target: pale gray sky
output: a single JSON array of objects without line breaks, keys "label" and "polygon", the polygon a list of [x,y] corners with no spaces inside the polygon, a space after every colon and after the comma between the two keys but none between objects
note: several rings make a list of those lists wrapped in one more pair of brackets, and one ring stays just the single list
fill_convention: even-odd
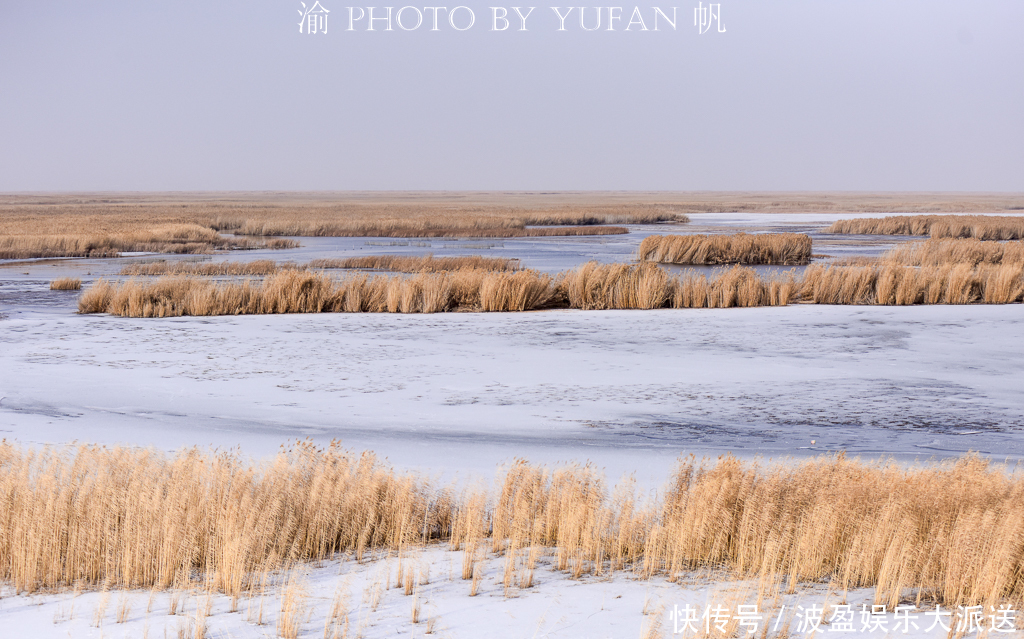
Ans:
[{"label": "pale gray sky", "polygon": [[1024,191],[1024,3],[1019,0],[721,0],[723,34],[695,32],[692,2],[641,5],[646,20],[654,7],[679,7],[678,30],[614,31],[581,32],[574,12],[561,33],[551,4],[537,6],[525,31],[490,32],[490,4],[471,3],[477,22],[468,32],[454,32],[442,16],[439,31],[407,31],[345,31],[351,1],[320,0],[329,13],[327,34],[298,34],[299,0],[131,0],[27,2],[0,1],[0,190],[343,190],[347,189],[942,190]]}]

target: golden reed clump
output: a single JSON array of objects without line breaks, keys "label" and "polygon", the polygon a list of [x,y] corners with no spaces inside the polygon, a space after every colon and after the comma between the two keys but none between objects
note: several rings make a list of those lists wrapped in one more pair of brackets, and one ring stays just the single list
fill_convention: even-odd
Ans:
[{"label": "golden reed clump", "polygon": [[463,269],[433,273],[422,272],[410,277],[358,275],[335,279],[321,272],[285,269],[258,281],[220,282],[194,277],[166,277],[150,282],[130,281],[119,283],[100,280],[80,296],[79,313],[107,313],[128,317],[159,317],[283,313],[372,312],[430,313],[461,310],[493,312],[535,310],[545,308],[605,309],[714,308],[787,304],[798,289],[791,276],[780,280],[759,278],[752,270],[738,267],[709,276],[688,274],[673,277],[654,265],[602,265],[592,262],[555,277],[529,270],[509,272]]},{"label": "golden reed clump", "polygon": [[[242,235],[252,235],[256,236],[273,235],[351,237],[426,238],[462,238],[466,237],[483,238],[546,237],[617,235],[628,233],[628,229],[620,226],[543,226],[535,227],[515,226],[479,227],[411,225],[380,226],[372,223],[355,225],[342,224],[323,227],[311,221],[298,221],[290,223],[256,221],[247,219],[237,222],[241,225],[232,229],[234,222],[215,221],[219,229]],[[224,223],[226,228],[219,226]]]},{"label": "golden reed clump", "polygon": [[[298,235],[498,237],[505,236],[622,233],[626,229],[601,225],[643,224],[687,221],[686,213],[727,212],[829,212],[851,214],[886,212],[933,213],[966,213],[1020,210],[1021,196],[1005,195],[937,196],[933,194],[754,193],[737,194],[509,193],[391,193],[190,193],[14,194],[0,195],[0,257],[102,256],[115,254],[120,237],[150,233],[154,228],[172,225],[196,225],[208,229],[249,234]],[[166,246],[159,249],[169,252],[207,252],[214,249],[202,246]]]},{"label": "golden reed clump", "polygon": [[23,259],[49,257],[89,257],[93,258],[116,257],[123,252],[150,252],[176,254],[193,254],[210,253],[218,249],[293,248],[299,244],[291,240],[277,239],[264,241],[241,238],[229,238],[222,236],[213,229],[195,224],[172,224],[150,228],[109,234],[90,233],[50,235],[13,235],[0,237],[0,259]]},{"label": "golden reed clump", "polygon": [[305,444],[283,452],[270,464],[249,464],[230,454],[205,455],[191,449],[170,458],[152,451],[84,446],[68,449],[21,450],[5,442],[0,447],[0,576],[21,591],[81,582],[129,587],[171,587],[189,580],[193,569],[210,573],[218,589],[235,594],[249,586],[254,573],[298,559],[319,560],[348,549],[359,555],[373,548],[390,547],[446,536],[448,511],[438,507],[438,492],[417,476],[400,474],[380,464],[371,453],[355,456],[334,446],[322,450]]},{"label": "golden reed clump", "polygon": [[586,310],[615,309],[651,309],[663,307],[671,294],[670,282],[672,278],[663,270],[653,265],[603,264],[588,262],[574,270],[561,274],[558,287],[567,301],[568,307]]},{"label": "golden reed clump", "polygon": [[65,277],[66,278],[61,278],[51,281],[50,286],[50,290],[81,290],[81,279],[77,278]]},{"label": "golden reed clump", "polygon": [[313,260],[306,265],[290,263],[278,263],[272,260],[257,260],[242,262],[227,261],[214,263],[176,262],[159,261],[126,265],[119,273],[123,276],[152,276],[175,275],[218,276],[262,276],[274,274],[282,270],[311,269],[348,269],[379,270],[395,272],[439,272],[466,269],[481,269],[493,271],[512,271],[520,269],[518,260],[507,258],[490,258],[479,256],[435,257],[431,255],[418,256],[381,255],[339,259],[335,258]]},{"label": "golden reed clump", "polygon": [[518,460],[499,475],[496,490],[440,488],[422,476],[397,472],[368,453],[356,456],[334,444],[324,448],[298,443],[267,463],[246,462],[236,454],[204,454],[192,448],[169,457],[155,451],[81,445],[68,448],[22,449],[4,441],[0,448],[0,577],[20,592],[85,584],[135,588],[173,588],[189,583],[196,574],[212,587],[234,596],[256,587],[261,574],[297,561],[317,561],[346,551],[360,560],[376,550],[398,551],[436,541],[465,552],[464,579],[479,579],[477,563],[489,553],[505,556],[505,588],[530,587],[538,558],[553,555],[556,568],[576,576],[630,570],[644,578],[663,574],[674,580],[687,570],[714,569],[778,589],[804,582],[830,582],[835,590],[876,587],[876,602],[892,606],[908,595],[952,606],[1024,601],[1024,481],[1021,474],[970,455],[955,461],[903,468],[892,463],[868,463],[838,455],[764,466],[725,456],[712,463],[683,458],[660,496],[640,498],[629,479],[609,494],[602,476],[591,466],[574,465],[551,470]]},{"label": "golden reed clump", "polygon": [[895,235],[928,235],[935,239],[944,238],[973,238],[981,240],[1011,240],[1024,239],[1024,216],[950,215],[914,215],[910,216],[892,216],[880,218],[861,218],[840,220],[832,224],[825,233],[848,234]]},{"label": "golden reed clump", "polygon": [[491,271],[513,271],[522,269],[517,258],[491,258],[479,256],[435,257],[431,254],[424,256],[406,256],[394,255],[366,256],[347,258],[319,259],[310,261],[307,268],[318,269],[352,269],[379,270],[397,272],[432,272],[455,271],[465,269],[481,269]]},{"label": "golden reed clump", "polygon": [[119,274],[123,276],[153,276],[176,275],[217,276],[263,276],[272,274],[287,268],[299,268],[296,264],[279,264],[272,260],[255,260],[243,262],[207,262],[203,263],[189,262],[169,262],[162,260],[158,261],[129,264],[123,267]]},{"label": "golden reed clump", "polygon": [[915,266],[936,266],[954,264],[963,264],[974,266],[981,264],[1001,264],[1005,265],[1024,264],[1024,241],[993,242],[974,239],[946,239],[938,240],[933,239],[920,242],[909,242],[895,247],[882,256],[882,263]]},{"label": "golden reed clump", "polygon": [[1020,542],[1024,519],[1012,513],[1024,507],[1024,483],[1019,476],[971,455],[951,464],[905,469],[892,465],[870,465],[840,457],[812,459],[797,465],[760,469],[726,456],[710,469],[687,462],[680,467],[668,492],[658,524],[652,527],[645,541],[644,563],[649,574],[720,565],[749,577],[784,576],[791,586],[798,582],[828,580],[839,588],[876,587],[876,601],[894,606],[908,590],[955,606],[969,602],[1021,601],[1024,589],[1019,570],[1024,564],[1024,546]]},{"label": "golden reed clump", "polygon": [[745,264],[804,265],[810,262],[812,247],[811,238],[805,234],[787,233],[775,233],[753,234],[739,233],[728,235],[690,235],[648,236],[642,241],[638,251],[638,260],[663,263],[700,265]]},{"label": "golden reed clump", "polygon": [[284,270],[259,281],[227,282],[219,283],[195,277],[165,277],[152,282],[127,281],[119,284],[101,280],[88,289],[79,299],[79,313],[104,312],[126,317],[155,317],[290,313],[349,312],[435,313],[451,310],[468,309],[487,311],[523,311],[543,307],[553,293],[550,276],[531,271],[501,272],[467,269],[453,272],[422,273],[409,277],[360,275],[336,280],[323,273],[300,270]]},{"label": "golden reed clump", "polygon": [[710,277],[689,272],[678,276],[671,276],[664,270],[652,264],[626,265],[589,262],[572,271],[564,273],[558,278],[558,289],[569,308],[588,310],[615,309],[696,308],[723,308],[785,305],[790,302],[797,289],[791,274],[780,279],[759,277],[751,268],[736,267],[718,272]]},{"label": "golden reed clump", "polygon": [[[688,221],[676,205],[613,196],[545,196],[482,194],[361,194],[174,194],[139,194],[0,196],[0,259],[20,259],[38,257],[111,257],[127,251],[174,253],[208,253],[220,248],[290,248],[298,243],[285,239],[269,240],[264,236],[504,237],[602,235],[627,233],[627,228],[615,224],[644,224]],[[260,238],[221,237],[220,231]],[[193,238],[174,237],[184,228]]]},{"label": "golden reed clump", "polygon": [[207,222],[217,230],[245,235],[268,236],[411,237],[509,237],[625,234],[628,229],[608,224],[651,224],[671,221],[685,224],[687,217],[666,206],[645,204],[537,207],[524,208],[498,205],[430,204],[411,205],[405,204],[360,204],[339,204],[304,208],[279,208],[218,215]]},{"label": "golden reed clump", "polygon": [[811,265],[798,280],[794,273],[762,277],[750,268],[737,266],[707,275],[687,272],[674,276],[653,264],[602,264],[591,262],[553,277],[536,271],[491,271],[475,268],[419,273],[412,276],[372,276],[365,274],[335,279],[323,272],[292,268],[279,270],[261,280],[217,282],[197,277],[165,277],[149,282],[133,280],[119,283],[101,280],[80,295],[79,313],[107,313],[128,317],[154,317],[286,313],[352,312],[429,313],[452,311],[522,311],[559,308],[588,310],[781,306],[796,302],[848,305],[1004,304],[1024,302],[1024,264],[952,264],[918,267],[896,265],[886,262],[861,265]]},{"label": "golden reed clump", "polygon": [[671,308],[727,308],[738,307],[783,306],[798,300],[799,286],[792,273],[788,273],[783,276],[762,278],[753,269],[737,266],[708,277],[704,275],[685,274],[673,280],[671,299]]},{"label": "golden reed clump", "polygon": [[937,304],[1006,304],[1024,301],[1024,264],[990,265],[949,264],[941,266],[912,267],[884,263],[864,266],[828,266],[814,265],[805,270],[800,287],[800,295],[803,300],[819,304],[840,304],[844,305],[865,304],[892,305]]}]

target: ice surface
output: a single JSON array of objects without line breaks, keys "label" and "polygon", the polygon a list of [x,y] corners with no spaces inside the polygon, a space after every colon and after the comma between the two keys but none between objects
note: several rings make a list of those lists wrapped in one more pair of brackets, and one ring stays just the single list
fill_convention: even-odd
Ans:
[{"label": "ice surface", "polygon": [[[841,450],[870,457],[892,456],[902,461],[956,456],[972,449],[999,459],[1024,457],[1024,316],[1021,305],[905,308],[796,305],[782,308],[428,315],[315,315],[140,319],[74,314],[76,292],[48,291],[49,280],[61,276],[96,277],[118,273],[124,260],[46,260],[0,264],[0,436],[30,445],[79,441],[149,446],[169,451],[193,445],[240,449],[249,456],[270,456],[289,438],[339,439],[351,449],[372,449],[396,465],[450,478],[492,477],[498,465],[519,456],[545,464],[592,461],[613,481],[630,472],[651,489],[662,485],[679,455],[801,456]],[[499,584],[499,560],[493,559],[480,596],[470,599],[466,582],[448,576],[462,555],[434,549],[416,559],[434,575],[422,592],[424,616],[438,616],[438,637],[640,637],[641,625],[660,618],[671,637],[667,608],[688,603],[703,606],[734,586],[695,577],[683,584],[618,577],[575,581],[547,568],[539,571],[538,586],[506,597]],[[905,238],[858,238],[819,235],[823,225],[842,216],[695,215],[688,227],[640,227],[630,235],[593,238],[518,238],[511,240],[375,240],[371,238],[304,238],[296,251],[250,251],[212,258],[295,260],[389,253],[520,257],[531,268],[560,271],[587,260],[628,261],[645,233],[804,229],[815,235],[815,253],[873,254]],[[102,593],[0,596],[0,636],[67,637],[176,636],[184,617],[167,615],[170,594],[156,594],[152,613],[145,613],[149,593],[112,593],[100,628],[92,627]],[[322,636],[324,616],[337,588],[350,591],[353,625],[362,624],[364,637],[422,636],[426,628],[410,623],[411,599],[388,589],[379,610],[371,614],[364,598],[394,559],[360,564],[336,561],[306,570],[311,614],[304,636]],[[225,597],[212,597],[211,637],[273,637],[278,593],[272,587],[266,596],[267,625],[254,625],[247,601],[233,614]],[[115,610],[123,596],[132,600],[128,623],[114,623]],[[857,592],[849,602],[871,604],[870,593]],[[192,596],[185,610],[193,614],[203,596]],[[819,604],[826,593],[809,586],[808,594]]]},{"label": "ice surface", "polygon": [[[660,577],[645,581],[621,572],[612,576],[571,578],[550,568],[551,557],[542,558],[533,588],[503,588],[503,560],[493,558],[484,564],[476,596],[470,596],[471,581],[461,580],[462,553],[430,549],[406,554],[400,565],[424,580],[410,596],[396,586],[400,563],[396,557],[358,564],[352,561],[334,561],[298,568],[296,582],[303,588],[301,637],[323,638],[333,601],[340,596],[349,621],[344,636],[383,639],[402,637],[465,639],[595,639],[659,637],[694,637],[693,627],[703,631],[705,611],[716,610],[720,619],[747,613],[749,626],[740,627],[740,636],[767,636],[818,637],[941,639],[947,634],[936,622],[934,605],[905,611],[901,622],[892,611],[872,619],[880,624],[865,632],[860,612],[874,605],[873,592],[867,589],[832,594],[818,584],[800,587],[795,593],[765,600],[757,609],[738,607],[756,605],[756,583],[720,583],[711,575],[686,575],[673,584]],[[197,609],[210,611],[204,620],[208,637],[241,639],[277,637],[282,595],[281,576],[275,575],[267,589],[239,598],[234,610],[229,596],[211,595],[200,589],[152,593],[148,591],[72,592],[0,598],[3,636],[62,639],[68,637],[177,637],[180,629],[194,628]],[[839,618],[833,619],[836,604],[850,606],[853,632],[833,632]],[[956,626],[959,611],[951,611],[942,623]],[[413,607],[419,605],[419,623],[412,622]],[[996,621],[986,616],[981,621],[989,629]],[[817,620],[824,621],[815,634],[809,631]],[[687,627],[686,617],[699,616]],[[745,629],[752,627],[758,632],[747,635]],[[653,627],[661,632],[645,636]],[[119,623],[118,611],[126,611]],[[173,598],[176,610],[170,614]]]},{"label": "ice surface", "polygon": [[373,449],[400,465],[435,470],[470,470],[490,475],[498,462],[520,455],[539,461],[593,460],[615,477],[628,471],[663,478],[679,453],[802,454],[839,450],[874,456],[884,453],[904,458],[957,455],[969,450],[1016,458],[1022,454],[1024,331],[1020,305],[904,308],[797,305],[783,308],[415,315],[342,314],[145,319],[25,311],[4,321],[0,333],[0,426],[5,436],[32,443],[83,440],[174,448],[194,444],[244,448],[251,455],[271,454],[288,438],[340,439],[349,447]]},{"label": "ice surface", "polygon": [[[679,454],[799,455],[836,450],[909,459],[958,455],[968,450],[1018,458],[1024,451],[1019,430],[1024,421],[1020,379],[1024,333],[1019,306],[898,308],[793,306],[784,308],[590,312],[562,311],[520,314],[342,315],[135,319],[75,315],[76,292],[48,291],[48,280],[67,275],[90,279],[117,273],[130,258],[99,260],[47,260],[3,264],[0,272],[0,386],[0,428],[6,436],[33,443],[82,440],[176,448],[188,445],[240,446],[255,456],[273,453],[285,438],[341,439],[347,446],[377,450],[397,464],[443,472],[492,473],[496,464],[517,455],[540,461],[593,460],[614,476],[633,471],[660,483]],[[301,238],[303,248],[285,251],[246,251],[214,256],[213,260],[270,258],[300,262],[322,257],[391,253],[520,257],[528,267],[559,271],[587,260],[628,261],[646,234],[680,232],[805,231],[815,236],[815,252],[870,254],[907,239],[821,235],[824,226],[848,214],[693,214],[689,225],[633,226],[627,236],[489,239]],[[160,256],[167,259],[198,259],[194,256]]]}]

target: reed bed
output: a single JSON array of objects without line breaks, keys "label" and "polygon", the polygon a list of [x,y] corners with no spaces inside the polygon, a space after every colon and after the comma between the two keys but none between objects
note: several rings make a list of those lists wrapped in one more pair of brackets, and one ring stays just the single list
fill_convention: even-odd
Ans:
[{"label": "reed bed", "polygon": [[799,299],[799,284],[791,273],[781,278],[761,278],[751,269],[737,266],[712,276],[685,274],[674,279],[671,286],[671,308],[728,308],[739,307],[784,306]]},{"label": "reed bed", "polygon": [[811,258],[811,238],[805,234],[785,233],[773,233],[755,234],[739,233],[728,235],[654,235],[646,237],[641,243],[638,253],[638,260],[663,263],[699,265],[744,264],[802,265],[809,263]]},{"label": "reed bed", "polygon": [[84,446],[69,450],[20,450],[5,442],[0,447],[0,494],[2,498],[0,537],[0,575],[21,592],[79,582],[116,586],[169,588],[190,581],[192,570],[208,571],[218,589],[237,595],[253,573],[299,559],[320,560],[340,551],[393,547],[438,536],[447,526],[445,510],[437,507],[438,495],[424,480],[383,467],[372,454],[353,456],[333,447],[323,450],[301,445],[281,455],[270,465],[247,464],[234,455],[203,455],[192,449],[170,458],[152,451]]},{"label": "reed bed", "polygon": [[536,209],[503,206],[429,205],[390,205],[386,206],[340,204],[298,210],[282,209],[219,215],[208,221],[212,228],[242,235],[273,236],[408,237],[506,237],[626,234],[627,229],[612,224],[651,224],[665,222],[686,223],[688,218],[668,207],[653,205],[626,205],[564,206]]},{"label": "reed bed", "polygon": [[450,311],[508,312],[550,308],[599,309],[703,308],[780,305],[790,302],[797,289],[792,277],[779,280],[762,280],[750,269],[736,267],[713,276],[687,274],[673,278],[655,265],[601,265],[593,262],[554,277],[531,270],[508,272],[465,269],[433,273],[421,272],[411,277],[358,275],[335,279],[320,271],[282,270],[259,281],[217,282],[196,277],[167,277],[148,282],[135,280],[122,282],[98,281],[80,296],[78,308],[80,313],[106,313],[128,317],[153,317],[288,313],[353,312],[432,313]]},{"label": "reed bed", "polygon": [[74,290],[81,290],[81,279],[77,278],[65,277],[66,278],[61,278],[51,281],[50,286],[50,290],[59,290],[63,291]]},{"label": "reed bed", "polygon": [[850,305],[863,304],[894,305],[938,304],[1006,304],[1024,301],[1024,264],[989,265],[949,264],[941,266],[913,267],[888,264],[877,264],[862,266],[811,266],[804,273],[800,288],[800,299],[814,303]]},{"label": "reed bed", "polygon": [[[125,242],[124,237],[151,234],[155,228],[179,225],[195,225],[211,230],[240,231],[247,234],[300,235],[324,235],[494,237],[519,235],[617,233],[624,230],[603,225],[642,224],[687,221],[687,214],[721,211],[772,212],[836,212],[854,215],[862,212],[967,213],[1022,210],[1024,202],[1019,195],[952,196],[931,194],[765,193],[728,194],[506,193],[125,193],[0,195],[0,258],[111,256],[141,242]],[[210,252],[218,246],[185,246],[173,241],[155,250],[163,252]]]},{"label": "reed bed", "polygon": [[751,269],[737,266],[710,276],[690,272],[674,277],[653,264],[626,265],[589,262],[574,270],[561,274],[558,279],[559,292],[567,307],[581,310],[684,308],[722,308],[787,305],[792,299],[798,289],[792,276],[776,279],[762,279]]},{"label": "reed bed", "polygon": [[423,238],[427,237],[452,238],[474,237],[481,238],[546,237],[615,235],[629,233],[627,228],[619,226],[590,226],[586,225],[557,227],[551,226],[528,227],[522,226],[449,226],[426,224],[395,224],[389,223],[373,224],[369,223],[353,224],[320,224],[310,221],[281,222],[245,219],[238,221],[217,220],[213,223],[220,229],[238,234],[259,236],[272,235],[352,237]]},{"label": "reed bed", "polygon": [[840,220],[832,224],[825,232],[841,234],[899,235],[927,235],[935,239],[948,238],[974,238],[980,240],[1013,240],[1024,239],[1024,216],[945,215],[917,215],[913,216],[891,216],[880,218],[861,218]]},{"label": "reed bed", "polygon": [[20,259],[58,257],[80,257],[97,258],[118,257],[124,252],[147,252],[177,254],[195,254],[210,253],[216,250],[265,248],[280,249],[297,247],[298,243],[292,240],[280,239],[262,240],[223,237],[213,229],[194,224],[173,224],[132,232],[100,235],[90,234],[68,235],[22,235],[0,236],[0,259]]},{"label": "reed bed", "polygon": [[79,298],[79,313],[104,312],[127,317],[153,317],[288,313],[367,312],[431,313],[455,310],[524,311],[543,307],[553,293],[550,276],[531,271],[501,272],[466,269],[448,273],[421,273],[412,277],[363,275],[336,280],[323,273],[297,270],[281,271],[262,280],[219,283],[195,277],[169,277],[150,282],[128,281],[120,284],[98,281]]},{"label": "reed bed", "polygon": [[520,460],[500,471],[495,488],[457,490],[387,466],[370,453],[354,454],[334,443],[322,448],[309,443],[296,443],[265,464],[246,461],[236,453],[204,454],[192,448],[170,456],[155,451],[82,445],[65,448],[22,449],[4,441],[0,446],[0,577],[21,593],[80,584],[120,588],[179,588],[197,578],[211,587],[235,596],[258,587],[260,574],[300,561],[318,561],[346,552],[362,562],[379,551],[399,552],[436,541],[465,552],[464,579],[477,579],[479,561],[490,553],[505,557],[507,588],[530,588],[533,568],[541,557],[551,557],[556,568],[574,577],[630,571],[645,579],[660,574],[675,580],[690,570],[710,569],[780,590],[804,582],[829,582],[835,590],[876,587],[876,601],[891,607],[908,596],[950,606],[1022,601],[1024,590],[1024,483],[1020,474],[972,455],[953,462],[903,468],[887,462],[869,463],[839,455],[765,466],[725,456],[712,463],[683,458],[660,495],[641,499],[628,480],[609,493],[603,477],[591,466],[539,467]]},{"label": "reed bed", "polygon": [[352,269],[379,270],[397,272],[435,272],[454,271],[466,269],[478,269],[490,271],[514,271],[522,269],[518,259],[502,258],[491,258],[479,256],[436,257],[432,255],[418,256],[381,255],[338,259],[318,259],[310,262],[307,267],[315,269]]},{"label": "reed bed", "polygon": [[[313,197],[298,195],[292,200],[257,194],[241,197],[214,193],[205,197],[189,194],[169,199],[149,194],[110,196],[0,196],[0,259],[22,259],[42,257],[114,257],[132,251],[195,254],[230,248],[291,248],[298,244],[279,236],[488,237],[567,236],[623,234],[629,230],[616,224],[650,224],[668,221],[683,223],[688,219],[674,204],[595,201],[576,205],[562,198],[555,204],[528,201],[516,206],[494,202],[468,203],[464,197],[441,199],[428,195],[411,200],[401,196],[397,202],[383,202],[357,195]],[[250,237],[221,237],[219,231]]]},{"label": "reed bed", "polygon": [[176,275],[209,276],[262,276],[274,274],[282,270],[300,268],[294,264],[280,264],[272,260],[255,260],[243,262],[208,262],[204,263],[188,262],[171,262],[163,261],[129,264],[123,267],[119,273],[123,276],[153,276]]},{"label": "reed bed", "polygon": [[936,240],[932,239],[921,242],[912,242],[900,245],[887,252],[880,260],[884,263],[898,265],[923,266],[936,266],[954,264],[966,264],[972,266],[983,264],[1003,265],[1024,264],[1024,241],[993,242],[974,239],[950,239]]},{"label": "reed bed", "polygon": [[337,259],[316,259],[305,265],[291,263],[279,263],[272,260],[256,260],[245,262],[229,262],[207,263],[161,261],[126,265],[119,273],[123,276],[152,276],[175,275],[206,276],[262,276],[271,275],[285,270],[344,269],[378,270],[396,272],[441,272],[468,269],[478,269],[492,271],[514,271],[520,269],[518,260],[514,259],[473,256],[447,257],[382,255]]},{"label": "reed bed", "polygon": [[1024,302],[1024,264],[979,265],[959,264],[925,267],[913,267],[878,263],[861,266],[811,265],[798,280],[792,272],[780,277],[761,277],[751,268],[737,266],[708,275],[689,272],[674,276],[653,264],[589,264],[552,276],[530,270],[505,272],[474,269],[418,273],[412,276],[373,276],[365,274],[334,278],[323,272],[297,269],[280,270],[260,280],[218,282],[191,276],[170,276],[151,281],[98,281],[79,297],[79,313],[106,313],[127,317],[154,317],[289,313],[350,312],[432,313],[454,311],[508,312],[561,308],[587,310],[683,308],[716,308],[782,306],[798,302],[847,305],[1004,304]]}]

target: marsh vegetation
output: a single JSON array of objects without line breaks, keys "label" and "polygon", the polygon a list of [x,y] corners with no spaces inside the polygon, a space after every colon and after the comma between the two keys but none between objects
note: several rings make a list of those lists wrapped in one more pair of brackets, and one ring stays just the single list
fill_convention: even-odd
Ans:
[{"label": "marsh vegetation", "polygon": [[208,253],[218,250],[256,248],[292,248],[298,243],[279,236],[392,237],[532,237],[624,234],[629,231],[620,224],[685,223],[688,218],[672,203],[589,198],[587,205],[564,200],[529,200],[511,205],[500,200],[473,202],[458,197],[412,201],[400,196],[395,200],[354,196],[280,198],[258,194],[233,197],[182,194],[165,198],[157,196],[0,196],[0,259],[22,259],[44,257],[115,257],[125,252]]},{"label": "marsh vegetation", "polygon": [[423,476],[396,470],[369,453],[355,454],[336,445],[294,444],[266,463],[252,462],[234,453],[203,453],[193,448],[170,456],[152,450],[84,445],[25,449],[0,443],[0,577],[21,593],[83,585],[110,588],[175,588],[199,578],[208,588],[236,596],[258,587],[267,572],[297,562],[322,560],[345,553],[362,562],[378,551],[397,552],[436,543],[464,553],[462,579],[475,583],[477,562],[488,556],[505,557],[505,587],[529,588],[539,558],[550,558],[554,567],[575,577],[627,571],[645,579],[660,574],[672,579],[704,567],[758,582],[763,592],[794,588],[800,582],[829,582],[835,591],[874,586],[877,602],[892,606],[907,596],[950,606],[1020,601],[1024,595],[1024,515],[1024,483],[1020,474],[972,455],[950,462],[905,467],[833,456],[770,464],[744,463],[728,455],[712,462],[683,458],[659,495],[644,497],[628,479],[609,491],[603,476],[588,464],[551,469],[519,460],[501,470],[494,487],[442,485]]},{"label": "marsh vegetation", "polygon": [[700,265],[741,264],[750,265],[802,265],[810,263],[812,242],[808,235],[792,233],[771,233],[755,234],[739,233],[735,234],[712,235],[694,234],[688,235],[648,236],[641,243],[637,256],[638,260],[669,264]]},{"label": "marsh vegetation", "polygon": [[79,278],[64,277],[53,280],[50,284],[50,290],[57,290],[66,291],[73,290],[81,290],[81,279]]},{"label": "marsh vegetation", "polygon": [[530,270],[509,272],[469,268],[434,273],[422,272],[411,276],[359,275],[336,278],[323,272],[293,269],[283,270],[259,280],[218,282],[198,277],[166,277],[153,281],[131,280],[120,282],[100,280],[82,294],[78,307],[80,313],[107,313],[129,317],[156,317],[283,313],[370,312],[433,313],[451,311],[522,311],[556,308],[600,309],[713,308],[744,306],[785,305],[797,289],[791,277],[764,280],[750,269],[740,267],[710,275],[688,273],[674,277],[654,265],[601,265],[593,262],[554,276]]},{"label": "marsh vegetation", "polygon": [[121,269],[120,276],[152,276],[175,275],[208,276],[262,276],[274,274],[286,270],[347,269],[362,270],[376,270],[394,272],[440,272],[464,269],[481,269],[491,271],[512,271],[521,269],[518,260],[509,258],[490,258],[478,256],[453,257],[379,255],[348,258],[324,258],[313,260],[305,265],[286,262],[280,263],[270,260],[210,262],[169,262],[164,260],[130,264]]},{"label": "marsh vegetation", "polygon": [[926,235],[935,239],[948,238],[974,238],[980,240],[1015,240],[1024,238],[1024,216],[954,215],[918,215],[914,216],[891,216],[879,218],[862,218],[841,220],[834,223],[824,232],[842,234],[894,235]]}]

